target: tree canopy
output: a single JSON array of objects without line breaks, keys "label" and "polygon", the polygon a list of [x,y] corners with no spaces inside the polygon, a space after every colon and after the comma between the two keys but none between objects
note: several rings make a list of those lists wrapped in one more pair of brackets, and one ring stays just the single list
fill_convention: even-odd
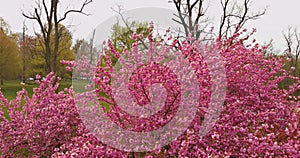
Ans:
[{"label": "tree canopy", "polygon": [[5,79],[16,79],[18,76],[20,72],[20,62],[21,62],[19,54],[19,49],[17,43],[14,38],[10,37],[12,36],[6,33],[9,31],[8,24],[3,22],[5,21],[1,18],[0,39],[0,81],[1,83],[0,84],[3,85]]}]

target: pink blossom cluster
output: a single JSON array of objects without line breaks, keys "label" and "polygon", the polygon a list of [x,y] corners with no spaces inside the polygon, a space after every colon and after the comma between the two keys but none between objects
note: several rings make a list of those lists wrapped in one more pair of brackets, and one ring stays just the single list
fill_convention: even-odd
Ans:
[{"label": "pink blossom cluster", "polygon": [[[246,42],[250,35],[245,30],[228,39],[218,39],[212,42],[206,43],[189,39],[180,42],[167,32],[164,39],[157,41],[151,32],[148,37],[148,50],[139,51],[140,44],[138,40],[131,49],[118,53],[109,40],[104,53],[95,67],[90,66],[86,57],[76,63],[65,61],[62,62],[69,65],[69,70],[77,70],[78,74],[91,78],[93,89],[85,92],[76,94],[72,88],[56,93],[60,81],[55,84],[55,76],[51,73],[43,81],[37,81],[40,87],[35,89],[32,98],[29,98],[27,92],[23,89],[14,101],[8,102],[0,91],[0,104],[7,108],[9,117],[0,111],[0,149],[2,156],[15,156],[26,154],[31,157],[37,156],[70,157],[204,157],[300,157],[300,110],[299,96],[294,96],[294,92],[300,89],[300,80],[283,69],[283,59],[272,55],[266,56],[262,53],[266,47],[261,47],[254,42],[246,45]],[[104,129],[112,129],[117,126],[127,130],[141,133],[160,129],[172,121],[181,110],[186,110],[186,116],[180,115],[176,125],[189,122],[189,126],[174,126],[166,128],[164,137],[159,137],[160,141],[172,138],[179,132],[179,136],[169,143],[150,151],[132,152],[128,149],[134,148],[134,144],[139,144],[140,149],[147,149],[148,138],[158,138],[148,134],[140,140],[120,139],[124,136],[130,139],[130,135]],[[128,89],[127,97],[142,107],[147,107],[156,94],[164,96],[163,106],[158,108],[157,113],[152,114],[153,110],[148,111],[150,116],[140,116],[131,115],[126,106],[121,108],[118,99],[122,97],[124,102],[128,101],[125,95],[116,95],[121,93],[125,88],[115,89],[124,86]],[[188,85],[192,78],[183,61],[172,63],[173,56],[167,56],[171,54],[177,56],[183,56],[189,63],[195,75],[198,85],[186,88],[186,92],[199,91],[199,95],[190,95],[181,89],[183,84]],[[211,108],[211,100],[215,97],[219,103],[222,96],[212,96],[214,89],[221,88],[225,81],[226,93],[222,107]],[[212,74],[221,62],[213,53],[221,54],[224,65],[226,80],[222,80]],[[278,88],[278,84],[287,77],[295,81],[287,90]],[[185,107],[180,106],[180,102],[184,96],[192,97],[189,101],[184,99]],[[207,117],[214,121],[213,117],[218,117],[215,122],[208,122],[206,126],[202,126]],[[203,127],[212,127],[204,135],[200,135]],[[151,86],[157,86],[167,91],[151,90]],[[101,112],[109,119],[101,119],[97,117]],[[132,75],[127,82],[121,82],[128,74]],[[208,116],[204,114],[214,112],[219,114]],[[110,145],[118,143],[122,145],[113,147]],[[193,97],[198,97],[198,102],[193,101]],[[190,106],[196,103],[196,109]],[[115,64],[112,59],[119,59]],[[153,61],[147,64],[144,60]],[[141,37],[136,34],[133,38]],[[101,142],[102,138],[108,142]],[[133,72],[125,72],[129,69]],[[196,116],[189,120],[190,116]],[[114,125],[108,124],[114,121]],[[154,28],[150,27],[150,32]],[[167,66],[167,61],[171,62]]]},{"label": "pink blossom cluster", "polygon": [[[249,36],[244,29],[243,33],[237,33],[231,38],[225,40],[219,39],[214,43],[203,44],[199,42],[192,43],[188,40],[182,42],[177,52],[186,57],[194,69],[200,84],[198,88],[201,90],[199,107],[197,114],[189,128],[180,136],[170,144],[151,152],[138,153],[134,154],[152,157],[170,157],[174,156],[185,157],[214,156],[262,157],[283,156],[299,156],[300,147],[299,116],[299,109],[298,96],[293,96],[293,94],[299,87],[299,79],[290,75],[283,68],[283,60],[279,57],[270,55],[266,57],[263,53],[265,47],[261,47],[254,42],[248,45],[244,44],[251,34]],[[225,102],[218,120],[209,133],[201,138],[199,135],[200,127],[208,108],[212,90],[208,88],[211,84],[210,72],[205,63],[205,59],[200,55],[204,51],[217,51],[224,57],[227,80],[226,95]],[[147,124],[146,118],[140,118],[132,116],[119,109],[114,99],[112,91],[111,80],[114,69],[113,64],[109,57],[104,55],[103,58],[106,62],[106,67],[97,66],[95,82],[99,86],[97,93],[106,93],[106,97],[100,96],[100,100],[111,104],[111,113],[108,114],[109,118],[115,121],[119,126],[133,130],[142,131],[152,130],[159,127],[155,125],[163,126],[166,122],[159,122],[164,119],[157,114],[150,117],[149,122],[153,121],[156,125]],[[142,81],[147,78],[150,73],[147,68],[151,68],[154,63],[138,67],[137,74],[144,77],[138,78],[134,73],[129,84],[129,89],[132,89],[131,94],[142,105],[148,101],[146,97],[148,93],[147,89],[153,80]],[[168,43],[176,44],[178,42],[169,37],[168,42],[162,41],[159,42],[161,51],[157,51],[158,45],[153,41],[153,36],[149,36],[150,45],[149,49],[146,53],[153,53],[168,52]],[[278,84],[285,78],[290,78],[295,81],[289,90],[283,90],[278,88]],[[136,61],[141,57],[138,48],[138,43],[135,43],[131,51],[126,50],[115,57],[120,57],[121,55],[133,53]],[[168,115],[171,119],[176,110],[176,104],[172,104],[175,108],[173,113]],[[164,76],[168,76],[172,80],[171,74],[161,72]],[[113,46],[109,44],[109,50],[114,50]],[[183,68],[180,64],[176,66]],[[154,76],[159,77],[156,73]]]},{"label": "pink blossom cluster", "polygon": [[[73,92],[72,88],[63,90],[65,91],[56,92],[59,86],[59,78],[54,77],[54,73],[51,73],[40,81],[40,77],[38,74],[36,82],[39,86],[38,88],[34,88],[32,98],[29,98],[27,92],[24,88],[18,92],[16,99],[8,102],[0,91],[0,105],[8,109],[6,116],[0,109],[0,151],[3,157],[22,157],[26,155],[30,157],[38,157],[49,156],[54,153],[54,149],[68,142],[73,137],[81,135],[84,131],[84,126],[82,126],[80,118],[76,110],[73,97]],[[53,82],[57,79],[57,83]]]}]

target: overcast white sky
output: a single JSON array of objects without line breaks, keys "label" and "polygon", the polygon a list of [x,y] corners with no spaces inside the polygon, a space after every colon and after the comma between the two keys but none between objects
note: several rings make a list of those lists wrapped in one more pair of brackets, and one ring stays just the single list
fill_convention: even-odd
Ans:
[{"label": "overcast white sky", "polygon": [[[283,49],[284,43],[282,34],[282,30],[286,29],[290,26],[298,26],[300,32],[300,17],[299,19],[300,11],[299,7],[300,5],[300,0],[254,0],[252,10],[256,11],[265,7],[269,6],[267,14],[257,21],[249,23],[250,24],[246,26],[250,28],[254,27],[258,29],[255,37],[259,42],[268,41],[272,38],[274,39],[275,45],[278,49]],[[100,24],[111,17],[116,14],[110,9],[118,4],[123,5],[126,10],[145,7],[157,7],[171,9],[175,9],[172,4],[167,3],[168,0],[93,0],[95,1],[85,8],[85,12],[93,14],[89,16],[85,16],[76,14],[70,17],[64,24],[66,25],[71,23],[74,25],[71,29],[74,34],[74,39],[87,37],[90,32]],[[7,1],[1,0],[2,2],[0,6],[0,16],[4,18],[10,25],[13,32],[21,32],[22,28],[22,24],[25,19],[22,15],[22,10],[26,12],[31,11],[33,6],[35,6],[35,0],[13,0]],[[210,5],[209,14],[215,17],[215,21],[219,20],[218,14],[220,11],[219,0],[210,0]],[[64,4],[70,4],[68,8],[78,8],[83,0],[65,0]],[[38,26],[33,24],[28,18],[26,23],[30,33],[34,28],[38,31]]]}]

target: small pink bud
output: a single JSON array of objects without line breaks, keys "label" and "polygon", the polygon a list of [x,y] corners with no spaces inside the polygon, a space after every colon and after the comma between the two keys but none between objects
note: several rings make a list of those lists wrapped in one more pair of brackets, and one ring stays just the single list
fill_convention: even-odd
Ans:
[{"label": "small pink bud", "polygon": [[295,70],[295,69],[294,65],[292,68],[291,66],[291,70]]},{"label": "small pink bud", "polygon": [[170,32],[170,28],[169,27],[166,31],[168,34]]},{"label": "small pink bud", "polygon": [[36,80],[42,79],[41,78],[41,77],[38,73],[36,76]]}]

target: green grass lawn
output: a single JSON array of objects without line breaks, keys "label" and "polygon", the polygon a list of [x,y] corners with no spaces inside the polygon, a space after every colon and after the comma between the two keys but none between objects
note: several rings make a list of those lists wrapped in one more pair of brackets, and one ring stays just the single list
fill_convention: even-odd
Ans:
[{"label": "green grass lawn", "polygon": [[[14,80],[12,81],[6,81],[5,80],[4,85],[0,85],[1,90],[3,94],[8,100],[12,100],[15,99],[16,96],[18,91],[20,91],[22,88],[20,83],[21,81]],[[33,93],[33,88],[37,87],[38,85],[33,82],[28,82],[25,84],[25,88],[28,92],[30,98],[31,97]],[[59,91],[64,89],[65,88],[70,87],[72,85],[72,81],[61,81],[60,84]]]},{"label": "green grass lawn", "polygon": [[[5,99],[6,97],[9,101],[15,99],[18,91],[20,91],[22,88],[21,83],[20,85],[21,81],[13,80],[11,81],[6,81],[5,80],[4,85],[0,85],[1,91],[5,97]],[[33,93],[33,88],[38,87],[38,86],[34,81],[30,81],[25,84],[25,88],[28,92],[29,97],[31,97]],[[59,91],[69,87],[72,85],[72,81],[61,81],[60,84]],[[7,108],[1,107],[2,106],[0,102],[0,111],[1,109],[4,111],[4,115],[7,119],[11,120],[10,119],[8,115]],[[20,108],[22,108],[22,105],[24,104],[20,103],[22,104]]]}]

